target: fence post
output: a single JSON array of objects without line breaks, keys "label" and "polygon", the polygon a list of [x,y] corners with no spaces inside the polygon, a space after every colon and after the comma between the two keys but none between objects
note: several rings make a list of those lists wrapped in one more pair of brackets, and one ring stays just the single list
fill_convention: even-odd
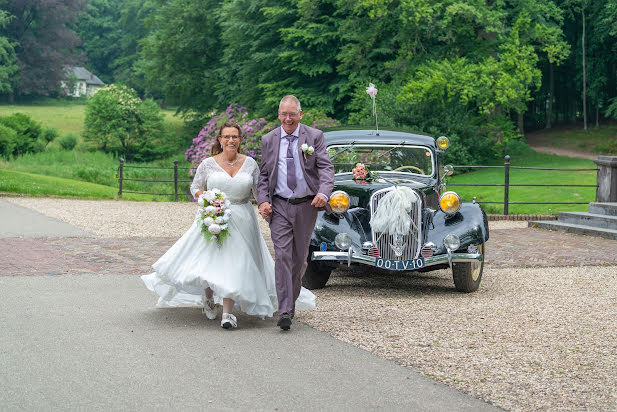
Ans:
[{"label": "fence post", "polygon": [[123,178],[123,168],[124,160],[123,158],[119,158],[119,163],[120,161],[119,168],[118,178],[119,184],[119,190],[118,195],[120,199],[122,198]]},{"label": "fence post", "polygon": [[505,176],[504,177],[504,215],[508,215],[509,211],[509,178],[510,160],[510,156],[506,154],[505,158],[504,169]]},{"label": "fence post", "polygon": [[174,201],[178,202],[178,161],[176,160],[174,160]]},{"label": "fence post", "polygon": [[598,167],[597,178],[596,202],[617,202],[617,156],[600,156],[594,161]]}]

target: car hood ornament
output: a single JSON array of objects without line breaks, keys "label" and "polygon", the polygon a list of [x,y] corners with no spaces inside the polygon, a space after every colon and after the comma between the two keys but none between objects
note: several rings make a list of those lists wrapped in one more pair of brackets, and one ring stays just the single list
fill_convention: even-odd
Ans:
[{"label": "car hood ornament", "polygon": [[390,243],[390,246],[394,252],[396,256],[396,257],[401,258],[403,254],[404,249],[406,245],[406,243],[404,243],[404,236],[397,234],[393,234],[392,239],[393,243]]}]

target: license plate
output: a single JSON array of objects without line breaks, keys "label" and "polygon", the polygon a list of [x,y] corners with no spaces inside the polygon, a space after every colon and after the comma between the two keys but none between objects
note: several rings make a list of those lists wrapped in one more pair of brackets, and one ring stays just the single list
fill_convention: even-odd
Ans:
[{"label": "license plate", "polygon": [[415,270],[424,267],[425,262],[424,258],[420,258],[408,260],[393,260],[381,258],[375,258],[375,266],[381,268],[389,270]]}]

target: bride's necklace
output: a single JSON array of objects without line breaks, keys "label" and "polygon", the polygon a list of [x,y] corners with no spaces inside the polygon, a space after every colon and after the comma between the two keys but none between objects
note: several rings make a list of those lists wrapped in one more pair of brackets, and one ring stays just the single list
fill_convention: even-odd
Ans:
[{"label": "bride's necklace", "polygon": [[234,166],[239,160],[239,157],[236,157],[236,160],[235,160],[231,162],[227,161],[224,157],[221,157],[222,161],[226,164],[230,166]]}]

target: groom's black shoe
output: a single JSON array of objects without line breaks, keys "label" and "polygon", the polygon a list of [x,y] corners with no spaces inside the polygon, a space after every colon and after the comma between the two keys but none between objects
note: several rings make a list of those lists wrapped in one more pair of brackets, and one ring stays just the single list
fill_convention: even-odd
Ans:
[{"label": "groom's black shoe", "polygon": [[280,315],[277,325],[278,326],[283,330],[289,330],[291,326],[292,322],[290,314],[286,313],[284,313]]}]

